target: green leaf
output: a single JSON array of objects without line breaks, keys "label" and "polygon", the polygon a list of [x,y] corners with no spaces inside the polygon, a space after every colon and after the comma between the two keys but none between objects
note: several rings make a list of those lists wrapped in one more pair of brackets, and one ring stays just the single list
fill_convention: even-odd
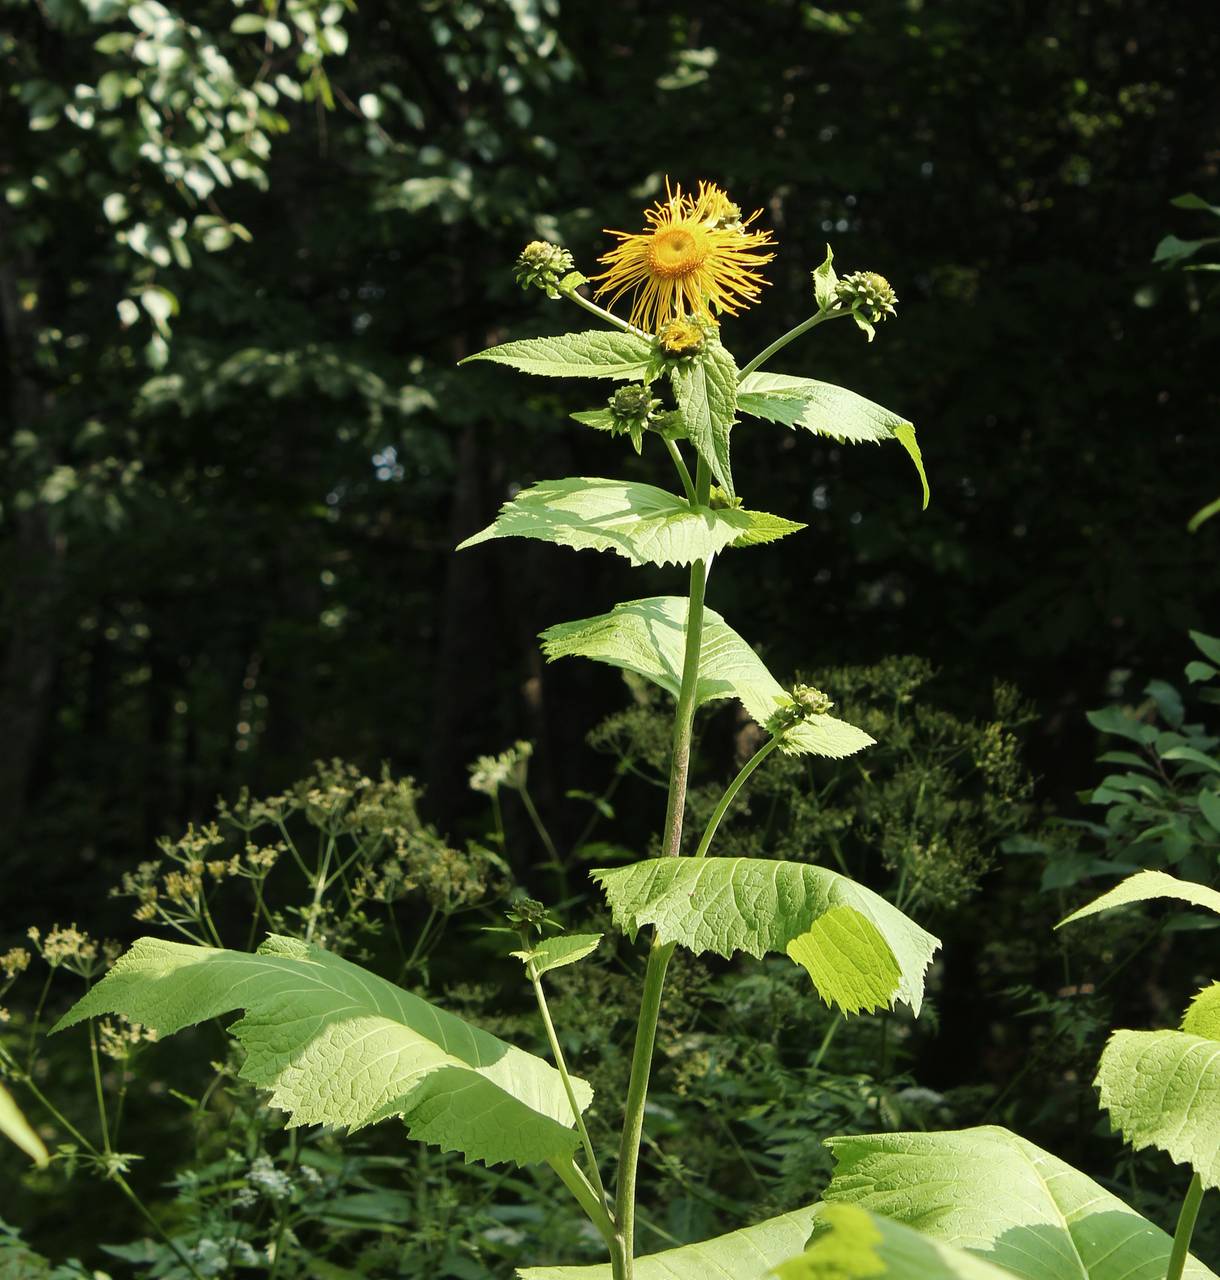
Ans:
[{"label": "green leaf", "polygon": [[1220,792],[1203,790],[1197,794],[1197,803],[1203,817],[1213,829],[1220,833]]},{"label": "green leaf", "polygon": [[530,951],[518,951],[510,954],[526,963],[532,961],[538,976],[542,976],[549,971],[575,963],[593,953],[599,945],[603,935],[599,933],[554,936],[540,940]]},{"label": "green leaf", "polygon": [[655,925],[659,942],[675,942],[698,954],[711,951],[727,959],[740,950],[758,958],[769,952],[784,952],[806,969],[821,997],[850,1012],[890,1005],[901,998],[917,1015],[921,1007],[924,975],[939,942],[879,895],[832,870],[810,864],[747,858],[653,858],[623,868],[593,870],[590,874],[606,894],[616,925],[633,936],[644,925]]},{"label": "green leaf", "polygon": [[[830,1203],[852,1204],[919,1229],[934,1240],[963,1249],[1028,1280],[1163,1280],[1171,1245],[1171,1238],[1084,1174],[1004,1128],[988,1126],[952,1132],[883,1134],[832,1138],[828,1142],[838,1165],[824,1199]],[[1183,1275],[1189,1280],[1216,1280],[1212,1272],[1190,1258]]]},{"label": "green leaf", "polygon": [[1100,1105],[1109,1112],[1112,1124],[1137,1152],[1151,1146],[1165,1152],[1175,1161],[1191,1165],[1206,1188],[1220,1187],[1220,1042],[1212,1038],[1175,1030],[1143,1031],[1120,1030],[1113,1033],[1101,1057],[1095,1082],[1100,1094]]},{"label": "green leaf", "polygon": [[1209,203],[1195,193],[1186,193],[1172,199],[1169,203],[1174,207],[1189,210],[1208,211],[1220,218],[1220,207]]},{"label": "green leaf", "polygon": [[1209,771],[1220,773],[1220,760],[1192,747],[1184,746],[1173,746],[1161,753],[1162,759],[1172,761],[1186,761],[1200,766]]},{"label": "green leaf", "polygon": [[1145,870],[1132,875],[1117,886],[1059,922],[1058,928],[1103,911],[1137,902],[1166,898],[1178,899],[1220,914],[1220,892],[1197,883],[1180,880],[1162,871]]},{"label": "green leaf", "polygon": [[798,427],[848,443],[879,442],[896,439],[910,456],[920,477],[926,510],[930,499],[930,491],[913,425],[908,420],[853,392],[833,384],[787,375],[757,372],[746,376],[738,386],[738,408],[740,412],[792,427]]},{"label": "green leaf", "polygon": [[29,1123],[5,1087],[0,1083],[0,1132],[22,1150],[40,1167],[45,1167],[49,1162],[49,1155],[41,1139]]},{"label": "green leaf", "polygon": [[1101,732],[1124,737],[1143,745],[1150,743],[1156,739],[1157,732],[1156,728],[1143,722],[1118,707],[1107,707],[1102,709],[1086,712],[1086,718],[1090,724]]},{"label": "green leaf", "polygon": [[1220,982],[1216,982],[1198,992],[1191,1002],[1183,1017],[1181,1028],[1185,1032],[1220,1042]]},{"label": "green leaf", "polygon": [[[558,1073],[545,1062],[337,956],[289,938],[271,936],[255,955],[149,938],[140,939],[56,1025],[56,1031],[98,1014],[119,1013],[164,1035],[239,1008],[247,1014],[230,1028],[248,1052],[241,1077],[273,1092],[269,1103],[290,1113],[290,1125],[319,1123],[357,1128],[400,1114],[413,1138],[464,1154],[467,1161],[533,1163],[570,1156],[577,1143],[571,1110]],[[585,1081],[574,1081],[582,1111],[593,1095]]]},{"label": "green leaf", "polygon": [[1191,257],[1203,247],[1220,242],[1220,238],[1210,237],[1193,240],[1184,240],[1173,234],[1165,236],[1158,244],[1154,254],[1153,262],[1172,266]]},{"label": "green leaf", "polygon": [[536,483],[505,504],[495,522],[459,545],[459,550],[498,538],[520,536],[580,549],[611,550],[635,564],[686,564],[713,556],[727,547],[756,545],[774,540],[806,526],[774,516],[740,509],[714,509],[702,506],[694,507],[683,498],[651,485],[606,479],[581,477]]},{"label": "green leaf", "polygon": [[821,1206],[815,1220],[815,1234],[805,1252],[773,1269],[779,1280],[979,1280],[1013,1280],[1015,1274],[961,1249],[852,1204],[841,1203]]},{"label": "green leaf", "polygon": [[1185,668],[1185,673],[1190,683],[1202,682],[1210,680],[1220,673],[1220,669],[1208,663],[1199,661],[1190,661]]},{"label": "green leaf", "polygon": [[1196,630],[1190,630],[1188,634],[1195,645],[1209,660],[1220,665],[1220,637],[1214,637]]},{"label": "green leaf", "polygon": [[[685,629],[688,602],[685,597],[660,597],[620,603],[608,614],[549,627],[541,636],[543,653],[550,660],[579,655],[633,672],[655,682],[676,698],[679,694],[684,663]],[[755,720],[765,727],[778,711],[792,707],[793,701],[746,642],[715,612],[705,608],[696,705],[727,697],[736,697]],[[873,744],[873,738],[855,726],[829,715],[816,715],[785,732],[781,750],[789,754],[814,754],[840,759]]]},{"label": "green leaf", "polygon": [[730,462],[730,431],[735,419],[737,406],[738,372],[732,357],[718,341],[709,340],[705,350],[691,360],[675,365],[671,371],[671,380],[684,427],[692,444],[710,468],[717,482],[730,496],[734,496]]},{"label": "green leaf", "polygon": [[906,451],[914,464],[920,479],[923,497],[922,502],[922,509],[926,510],[930,501],[930,489],[923,463],[921,451],[916,440],[914,428],[909,424],[900,424],[894,428],[894,436]]},{"label": "green leaf", "polygon": [[579,333],[508,342],[477,353],[459,362],[463,364],[481,360],[505,364],[522,372],[551,377],[602,377],[616,379],[642,378],[649,367],[653,347],[649,339],[628,333],[595,330]]},{"label": "green leaf", "polygon": [[836,290],[838,278],[833,266],[833,253],[831,247],[828,243],[826,249],[826,257],[822,264],[813,270],[812,274],[815,297],[819,312],[827,311],[837,305]]},{"label": "green leaf", "polygon": [[[635,1259],[633,1280],[768,1280],[770,1270],[804,1246],[814,1221],[815,1207],[809,1206],[712,1239]],[[589,1266],[550,1266],[521,1268],[517,1273],[521,1280],[612,1280],[611,1266],[607,1263]]]},{"label": "green leaf", "polygon": [[740,412],[804,429],[850,443],[876,443],[895,438],[896,427],[913,425],[908,420],[843,387],[806,378],[756,371],[743,378],[738,388],[738,408]]}]

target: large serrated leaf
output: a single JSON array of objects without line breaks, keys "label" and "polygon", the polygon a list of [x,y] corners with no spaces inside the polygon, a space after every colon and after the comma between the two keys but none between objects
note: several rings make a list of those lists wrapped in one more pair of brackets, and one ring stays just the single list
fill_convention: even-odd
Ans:
[{"label": "large serrated leaf", "polygon": [[916,468],[923,491],[923,508],[929,506],[930,490],[914,428],[910,421],[845,388],[815,380],[779,374],[755,372],[742,379],[738,387],[739,412],[792,427],[799,427],[849,443],[875,442],[896,439],[908,454]]},{"label": "large serrated leaf", "polygon": [[[768,1280],[771,1269],[803,1247],[813,1225],[815,1208],[810,1206],[716,1238],[634,1259],[634,1280]],[[610,1264],[588,1266],[547,1266],[518,1269],[519,1280],[613,1280]]]},{"label": "large serrated leaf", "polygon": [[1220,1187],[1220,1042],[1203,1036],[1174,1030],[1142,1031],[1120,1030],[1113,1033],[1102,1055],[1095,1080],[1102,1108],[1108,1111],[1113,1124],[1136,1151],[1153,1146],[1197,1171],[1205,1188]]},{"label": "large serrated leaf", "polygon": [[[828,1202],[853,1204],[916,1228],[932,1238],[963,1249],[1028,1280],[1163,1280],[1170,1251],[1171,1238],[1084,1174],[1006,1129],[989,1126],[952,1132],[883,1134],[833,1138],[828,1142],[838,1165],[825,1197]],[[1189,1280],[1217,1280],[1212,1271],[1189,1258],[1184,1275]]]},{"label": "large serrated leaf", "polygon": [[719,342],[711,341],[699,356],[675,366],[671,372],[671,380],[682,421],[691,443],[710,468],[717,482],[731,497],[734,493],[730,461],[730,433],[737,409],[738,373],[732,357]]},{"label": "large serrated leaf", "polygon": [[[688,603],[685,597],[658,597],[621,603],[606,615],[555,625],[541,633],[543,653],[550,660],[571,656],[582,656],[635,672],[678,697],[684,664],[685,626]],[[705,608],[696,701],[698,705],[721,698],[736,697],[755,720],[765,726],[777,712],[792,707],[792,699],[745,641],[715,611]],[[834,758],[848,756],[875,742],[866,732],[831,715],[816,715],[786,731],[780,749],[789,754],[813,754]]]},{"label": "large serrated leaf", "polygon": [[611,550],[635,564],[685,564],[710,557],[726,548],[768,543],[806,526],[775,516],[741,509],[716,509],[692,505],[682,498],[654,486],[602,478],[578,477],[536,483],[504,505],[494,523],[460,544],[459,550],[498,538],[518,536],[546,541],[578,549]]},{"label": "large serrated leaf", "polygon": [[1104,911],[1138,902],[1167,898],[1181,900],[1220,914],[1220,892],[1198,883],[1181,880],[1162,871],[1146,870],[1130,876],[1113,889],[1063,919],[1055,928],[1061,928],[1066,925]]},{"label": "large serrated leaf", "polygon": [[1013,1280],[1014,1273],[898,1222],[851,1204],[820,1205],[815,1222],[815,1234],[805,1252],[774,1269],[779,1280]]},{"label": "large serrated leaf", "polygon": [[482,360],[505,364],[525,373],[555,377],[599,377],[615,379],[642,378],[648,369],[653,346],[648,339],[628,333],[595,330],[544,338],[518,340],[496,346],[467,357],[461,364]]},{"label": "large serrated leaf", "polygon": [[[138,940],[102,980],[59,1021],[56,1031],[96,1014],[119,1013],[164,1035],[239,1008],[247,1014],[230,1028],[248,1052],[240,1075],[272,1093],[271,1104],[289,1112],[292,1125],[320,1123],[358,1128],[396,1115],[402,1116],[412,1137],[487,1163],[536,1163],[570,1156],[577,1143],[571,1110],[558,1072],[542,1060],[339,957],[292,939],[273,937],[255,955],[148,938]],[[593,1096],[588,1084],[576,1080],[576,1095],[583,1111]]]},{"label": "large serrated leaf", "polygon": [[784,952],[806,969],[822,997],[849,1012],[888,1006],[899,998],[920,1012],[924,974],[939,943],[888,901],[837,872],[815,865],[763,859],[711,857],[650,859],[624,867],[590,872],[605,893],[617,926],[631,933],[652,924],[661,943],[675,942],[697,953],[711,951],[726,958],[739,950],[759,958],[769,952]]}]

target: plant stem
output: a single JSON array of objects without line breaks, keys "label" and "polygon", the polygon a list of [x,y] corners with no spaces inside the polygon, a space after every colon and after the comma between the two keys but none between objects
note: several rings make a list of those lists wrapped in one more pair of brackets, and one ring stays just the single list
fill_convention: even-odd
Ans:
[{"label": "plant stem", "polygon": [[688,470],[675,441],[663,435],[664,442],[678,472],[688,501],[693,505],[697,505],[695,489]]},{"label": "plant stem", "polygon": [[547,1162],[560,1178],[594,1225],[614,1256],[618,1251],[614,1225],[603,1201],[599,1201],[595,1190],[570,1156],[566,1161],[553,1156]]},{"label": "plant stem", "polygon": [[758,750],[742,768],[726,790],[712,815],[694,856],[698,860],[706,855],[721,821],[740,789],[752,773],[780,743],[780,736],[773,736],[765,745]]},{"label": "plant stem", "polygon": [[[703,625],[705,588],[711,558],[707,561],[696,561],[691,566],[682,681],[675,716],[669,791],[662,846],[663,856],[675,856],[679,853],[687,789]],[[710,469],[701,456],[698,462],[696,480],[696,497],[699,505],[707,505],[710,497]]]},{"label": "plant stem", "polygon": [[567,899],[568,892],[567,870],[549,833],[534,803],[527,786],[523,784],[519,789],[519,794],[529,817],[549,857],[551,867],[555,870],[561,899]]},{"label": "plant stem", "polygon": [[564,1055],[554,1027],[540,979],[533,961],[527,963],[527,973],[533,987],[537,1004],[547,1035],[556,1067],[560,1074],[588,1162],[591,1180],[597,1193],[605,1217],[607,1198],[590,1137],[580,1108],[578,1104]]},{"label": "plant stem", "polygon": [[[616,1185],[615,1216],[618,1248],[612,1251],[613,1280],[633,1280],[636,1184],[645,1108],[665,974],[676,944],[659,944],[654,931],[644,981],[625,1109]],[[661,851],[666,857],[679,855],[688,781],[702,637],[705,589],[710,560],[693,562],[691,570],[682,679],[676,711],[667,808]],[[699,457],[694,488],[698,504],[708,504],[711,480],[708,464]]]},{"label": "plant stem", "polygon": [[1166,1280],[1181,1280],[1191,1239],[1195,1226],[1204,1190],[1199,1173],[1195,1172],[1192,1176],[1179,1216],[1174,1235],[1166,1276]]},{"label": "plant stem", "polygon": [[634,1247],[635,1200],[640,1141],[642,1137],[644,1113],[661,999],[667,967],[676,944],[659,944],[654,936],[646,969],[626,1103],[616,1187],[616,1207],[615,1218],[619,1239],[623,1249],[623,1269],[614,1273],[614,1280],[633,1280]]},{"label": "plant stem", "polygon": [[609,323],[622,331],[646,338],[652,336],[580,295],[574,287],[561,291],[563,296],[574,302],[590,313]]},{"label": "plant stem", "polygon": [[738,378],[739,382],[747,376],[755,371],[773,355],[794,340],[823,322],[851,314],[850,309],[841,311],[822,311],[802,322],[784,334],[752,359],[748,364],[741,369]]}]

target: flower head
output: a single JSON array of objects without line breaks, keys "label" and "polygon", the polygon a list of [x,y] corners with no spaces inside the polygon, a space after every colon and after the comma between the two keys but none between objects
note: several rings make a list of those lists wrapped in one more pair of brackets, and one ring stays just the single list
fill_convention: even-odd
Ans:
[{"label": "flower head", "polygon": [[634,293],[630,321],[649,332],[657,333],[667,321],[688,315],[711,316],[713,310],[731,315],[756,302],[765,281],[758,270],[775,256],[759,250],[774,243],[770,232],[747,230],[761,210],[743,220],[739,209],[718,186],[701,181],[695,198],[667,185],[667,198],[644,213],[649,228],[640,234],[609,230],[621,242],[598,260],[608,269],[593,279],[603,281],[597,295],[611,294],[610,306],[627,291]]},{"label": "flower head", "polygon": [[877,272],[859,271],[839,280],[836,287],[836,296],[842,306],[857,312],[873,324],[879,323],[887,317],[896,314],[897,296],[887,279]]},{"label": "flower head", "polygon": [[543,289],[551,299],[559,298],[559,284],[574,271],[574,259],[568,249],[543,241],[532,241],[522,250],[514,266],[514,276],[521,288],[537,287]]}]

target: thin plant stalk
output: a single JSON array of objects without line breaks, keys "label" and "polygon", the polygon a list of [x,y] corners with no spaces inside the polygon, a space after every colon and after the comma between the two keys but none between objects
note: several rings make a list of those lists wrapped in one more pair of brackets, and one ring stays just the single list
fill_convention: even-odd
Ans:
[{"label": "thin plant stalk", "polygon": [[[613,1280],[633,1280],[636,1197],[640,1142],[642,1138],[644,1114],[665,975],[676,944],[659,944],[654,932],[645,974],[622,1129],[616,1186],[615,1217],[619,1249],[612,1257]],[[661,851],[665,856],[679,855],[689,772],[703,626],[704,598],[710,561],[695,561],[691,567],[683,672],[675,716],[669,792]],[[711,479],[707,463],[700,457],[697,466],[695,485],[697,503],[708,504]]]},{"label": "thin plant stalk", "polygon": [[1165,1280],[1181,1280],[1204,1191],[1199,1172],[1194,1172],[1183,1202],[1174,1234]]},{"label": "thin plant stalk", "polygon": [[741,369],[738,376],[739,382],[755,371],[781,349],[825,321],[853,314],[849,310],[821,311],[792,328],[758,354]]},{"label": "thin plant stalk", "polygon": [[546,1032],[555,1064],[562,1081],[589,1166],[589,1175],[604,1208],[607,1202],[607,1198],[589,1133],[576,1097],[564,1054],[556,1033],[538,972],[534,962],[527,963],[527,973],[533,988],[538,1007]]},{"label": "thin plant stalk", "polygon": [[620,330],[649,340],[651,335],[601,307],[584,297],[574,288],[560,290],[564,296],[590,313],[609,323]]},{"label": "thin plant stalk", "polygon": [[721,821],[739,791],[750,776],[779,744],[781,740],[780,736],[776,735],[760,748],[742,768],[726,790],[712,815],[694,856],[696,859],[706,856]]}]

